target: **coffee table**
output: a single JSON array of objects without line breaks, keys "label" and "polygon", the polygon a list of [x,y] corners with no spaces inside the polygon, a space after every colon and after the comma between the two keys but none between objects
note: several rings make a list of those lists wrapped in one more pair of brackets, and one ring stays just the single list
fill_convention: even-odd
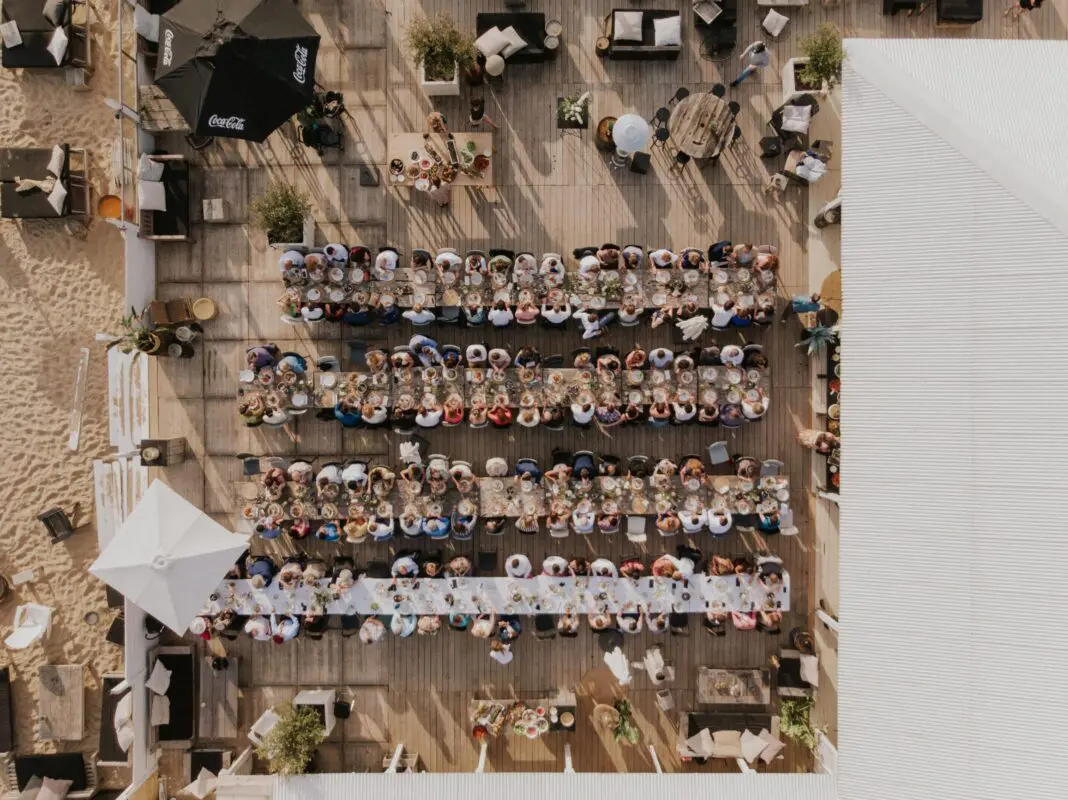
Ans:
[{"label": "coffee table", "polygon": [[771,703],[770,678],[767,670],[759,669],[724,669],[705,667],[700,667],[698,671],[698,681],[697,700],[698,704],[719,705],[742,705],[763,706]]},{"label": "coffee table", "polygon": [[46,740],[79,741],[84,737],[84,669],[82,665],[46,665],[40,667],[38,673],[40,685],[39,713],[40,737]]}]

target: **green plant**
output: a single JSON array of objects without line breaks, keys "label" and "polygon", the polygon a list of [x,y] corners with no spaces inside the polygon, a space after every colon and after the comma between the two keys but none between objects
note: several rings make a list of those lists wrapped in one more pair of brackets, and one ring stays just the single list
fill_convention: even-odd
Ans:
[{"label": "green plant", "polygon": [[250,203],[253,224],[266,232],[272,241],[281,242],[297,242],[302,240],[304,219],[311,211],[311,204],[306,195],[292,185],[281,182],[272,182],[263,193]]},{"label": "green plant", "polygon": [[461,31],[450,15],[442,13],[432,18],[422,15],[415,17],[406,30],[406,42],[417,63],[422,63],[426,81],[447,81],[453,78],[456,65],[462,71],[472,69],[476,63],[475,38]]},{"label": "green plant", "polygon": [[585,124],[588,118],[589,92],[579,95],[575,94],[559,99],[557,107],[558,118],[565,122],[572,122],[578,124]]},{"label": "green plant", "polygon": [[783,736],[794,741],[811,750],[815,749],[818,743],[816,733],[810,721],[810,713],[813,706],[813,698],[806,697],[800,698],[782,699],[780,706],[780,731]]},{"label": "green plant", "polygon": [[821,354],[828,345],[837,340],[837,333],[835,328],[818,324],[814,327],[803,329],[801,340],[795,346],[801,348],[806,348],[806,355],[810,357]]},{"label": "green plant", "polygon": [[158,342],[158,337],[150,331],[145,320],[145,310],[139,313],[131,306],[130,314],[120,318],[119,325],[124,332],[121,336],[107,343],[106,348],[118,347],[121,352],[126,353],[148,351]]},{"label": "green plant", "polygon": [[814,34],[801,40],[800,49],[809,60],[803,67],[798,76],[803,83],[814,88],[820,88],[825,80],[829,85],[841,81],[844,54],[841,31],[833,23],[824,23],[819,26]]},{"label": "green plant", "polygon": [[602,284],[602,292],[607,301],[617,302],[621,299],[623,294],[621,281],[617,275],[613,275],[605,278]]},{"label": "green plant", "polygon": [[641,733],[634,721],[631,704],[626,699],[621,699],[614,702],[614,707],[619,714],[619,718],[613,731],[616,741],[623,741],[629,744],[635,744],[640,741]]},{"label": "green plant", "polygon": [[268,761],[270,773],[276,775],[295,775],[304,774],[317,748],[325,740],[325,730],[319,715],[312,707],[287,704],[279,711],[280,720],[262,737],[262,743],[255,749],[258,756]]}]

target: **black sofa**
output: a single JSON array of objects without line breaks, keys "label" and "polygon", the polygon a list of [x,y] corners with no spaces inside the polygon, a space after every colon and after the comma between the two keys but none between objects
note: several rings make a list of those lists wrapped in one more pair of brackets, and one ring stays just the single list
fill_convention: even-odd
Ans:
[{"label": "black sofa", "polygon": [[97,758],[98,763],[108,765],[126,765],[128,761],[127,754],[119,745],[113,722],[117,706],[123,695],[111,695],[111,690],[124,680],[124,675],[115,673],[102,676],[101,705],[101,720]]},{"label": "black sofa", "polygon": [[[609,45],[606,56],[615,60],[676,60],[681,52],[681,45],[663,46],[655,45],[655,35],[654,20],[658,19],[681,16],[681,11],[675,10],[613,9],[610,19],[611,21],[608,33]],[[614,41],[615,14],[630,11],[640,11],[642,15],[642,42]]]},{"label": "black sofa", "polygon": [[59,780],[71,780],[71,785],[66,796],[72,800],[87,800],[96,793],[97,781],[95,766],[91,759],[86,759],[80,751],[72,753],[33,754],[9,756],[5,768],[5,796],[15,796],[23,790],[32,777],[47,777]]},{"label": "black sofa", "polygon": [[983,0],[938,0],[936,7],[937,14],[936,22],[940,24],[948,24],[961,25],[977,23],[983,19]]},{"label": "black sofa", "polygon": [[181,241],[189,239],[191,211],[189,165],[183,156],[175,154],[153,154],[149,157],[164,164],[164,170],[161,178],[166,198],[166,211],[140,210],[139,229],[142,238],[154,240],[172,240]]},{"label": "black sofa", "polygon": [[[83,150],[72,151],[68,145],[62,145],[66,155],[58,180],[68,191],[62,213],[57,213],[48,200],[48,194],[37,187],[21,193],[16,190],[16,178],[42,180],[54,177],[47,170],[52,154],[52,148],[0,148],[0,217],[7,219],[43,219],[63,217],[72,214],[85,214],[88,210],[88,185],[84,168],[85,154]],[[79,166],[72,168],[71,153],[78,154]]]},{"label": "black sofa", "polygon": [[527,44],[524,48],[506,59],[507,65],[549,62],[556,56],[556,50],[545,49],[544,42],[546,37],[544,13],[528,12],[514,12],[512,13],[479,13],[476,17],[476,31],[478,36],[495,27],[503,31],[512,26]]},{"label": "black sofa", "polygon": [[721,11],[711,24],[707,23],[695,13],[694,18],[696,31],[702,40],[702,51],[710,56],[716,57],[723,56],[731,52],[737,46],[737,14],[738,0],[715,0]]},{"label": "black sofa", "polygon": [[43,17],[44,0],[4,0],[0,15],[3,22],[16,21],[23,43],[11,48],[3,46],[1,59],[3,67],[10,69],[26,68],[41,69],[53,69],[69,66],[88,66],[88,36],[84,25],[72,26],[70,10],[63,26],[69,40],[66,53],[61,64],[57,65],[48,49],[55,27]]}]

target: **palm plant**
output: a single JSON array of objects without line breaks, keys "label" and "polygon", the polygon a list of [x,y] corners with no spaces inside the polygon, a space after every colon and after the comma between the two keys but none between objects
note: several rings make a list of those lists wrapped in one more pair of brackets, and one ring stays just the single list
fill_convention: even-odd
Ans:
[{"label": "palm plant", "polygon": [[830,327],[820,324],[803,330],[801,340],[795,346],[801,348],[806,348],[806,355],[810,357],[818,355],[825,351],[826,347],[837,340],[837,332],[836,327]]}]

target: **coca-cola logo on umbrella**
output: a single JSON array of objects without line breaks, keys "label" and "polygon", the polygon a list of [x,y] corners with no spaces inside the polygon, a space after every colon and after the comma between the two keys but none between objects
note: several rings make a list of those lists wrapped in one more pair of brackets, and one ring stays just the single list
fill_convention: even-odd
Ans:
[{"label": "coca-cola logo on umbrella", "polygon": [[173,44],[174,34],[172,30],[169,29],[164,32],[164,44],[162,56],[162,62],[164,66],[168,66],[172,63],[173,57],[172,42]]},{"label": "coca-cola logo on umbrella", "polygon": [[227,130],[244,131],[246,126],[246,119],[238,116],[222,117],[213,113],[209,118],[208,123],[209,127],[217,128]]},{"label": "coca-cola logo on umbrella", "polygon": [[309,52],[307,48],[297,43],[294,51],[295,63],[295,68],[293,72],[293,76],[297,82],[303,85],[306,81],[306,75],[307,63]]}]

